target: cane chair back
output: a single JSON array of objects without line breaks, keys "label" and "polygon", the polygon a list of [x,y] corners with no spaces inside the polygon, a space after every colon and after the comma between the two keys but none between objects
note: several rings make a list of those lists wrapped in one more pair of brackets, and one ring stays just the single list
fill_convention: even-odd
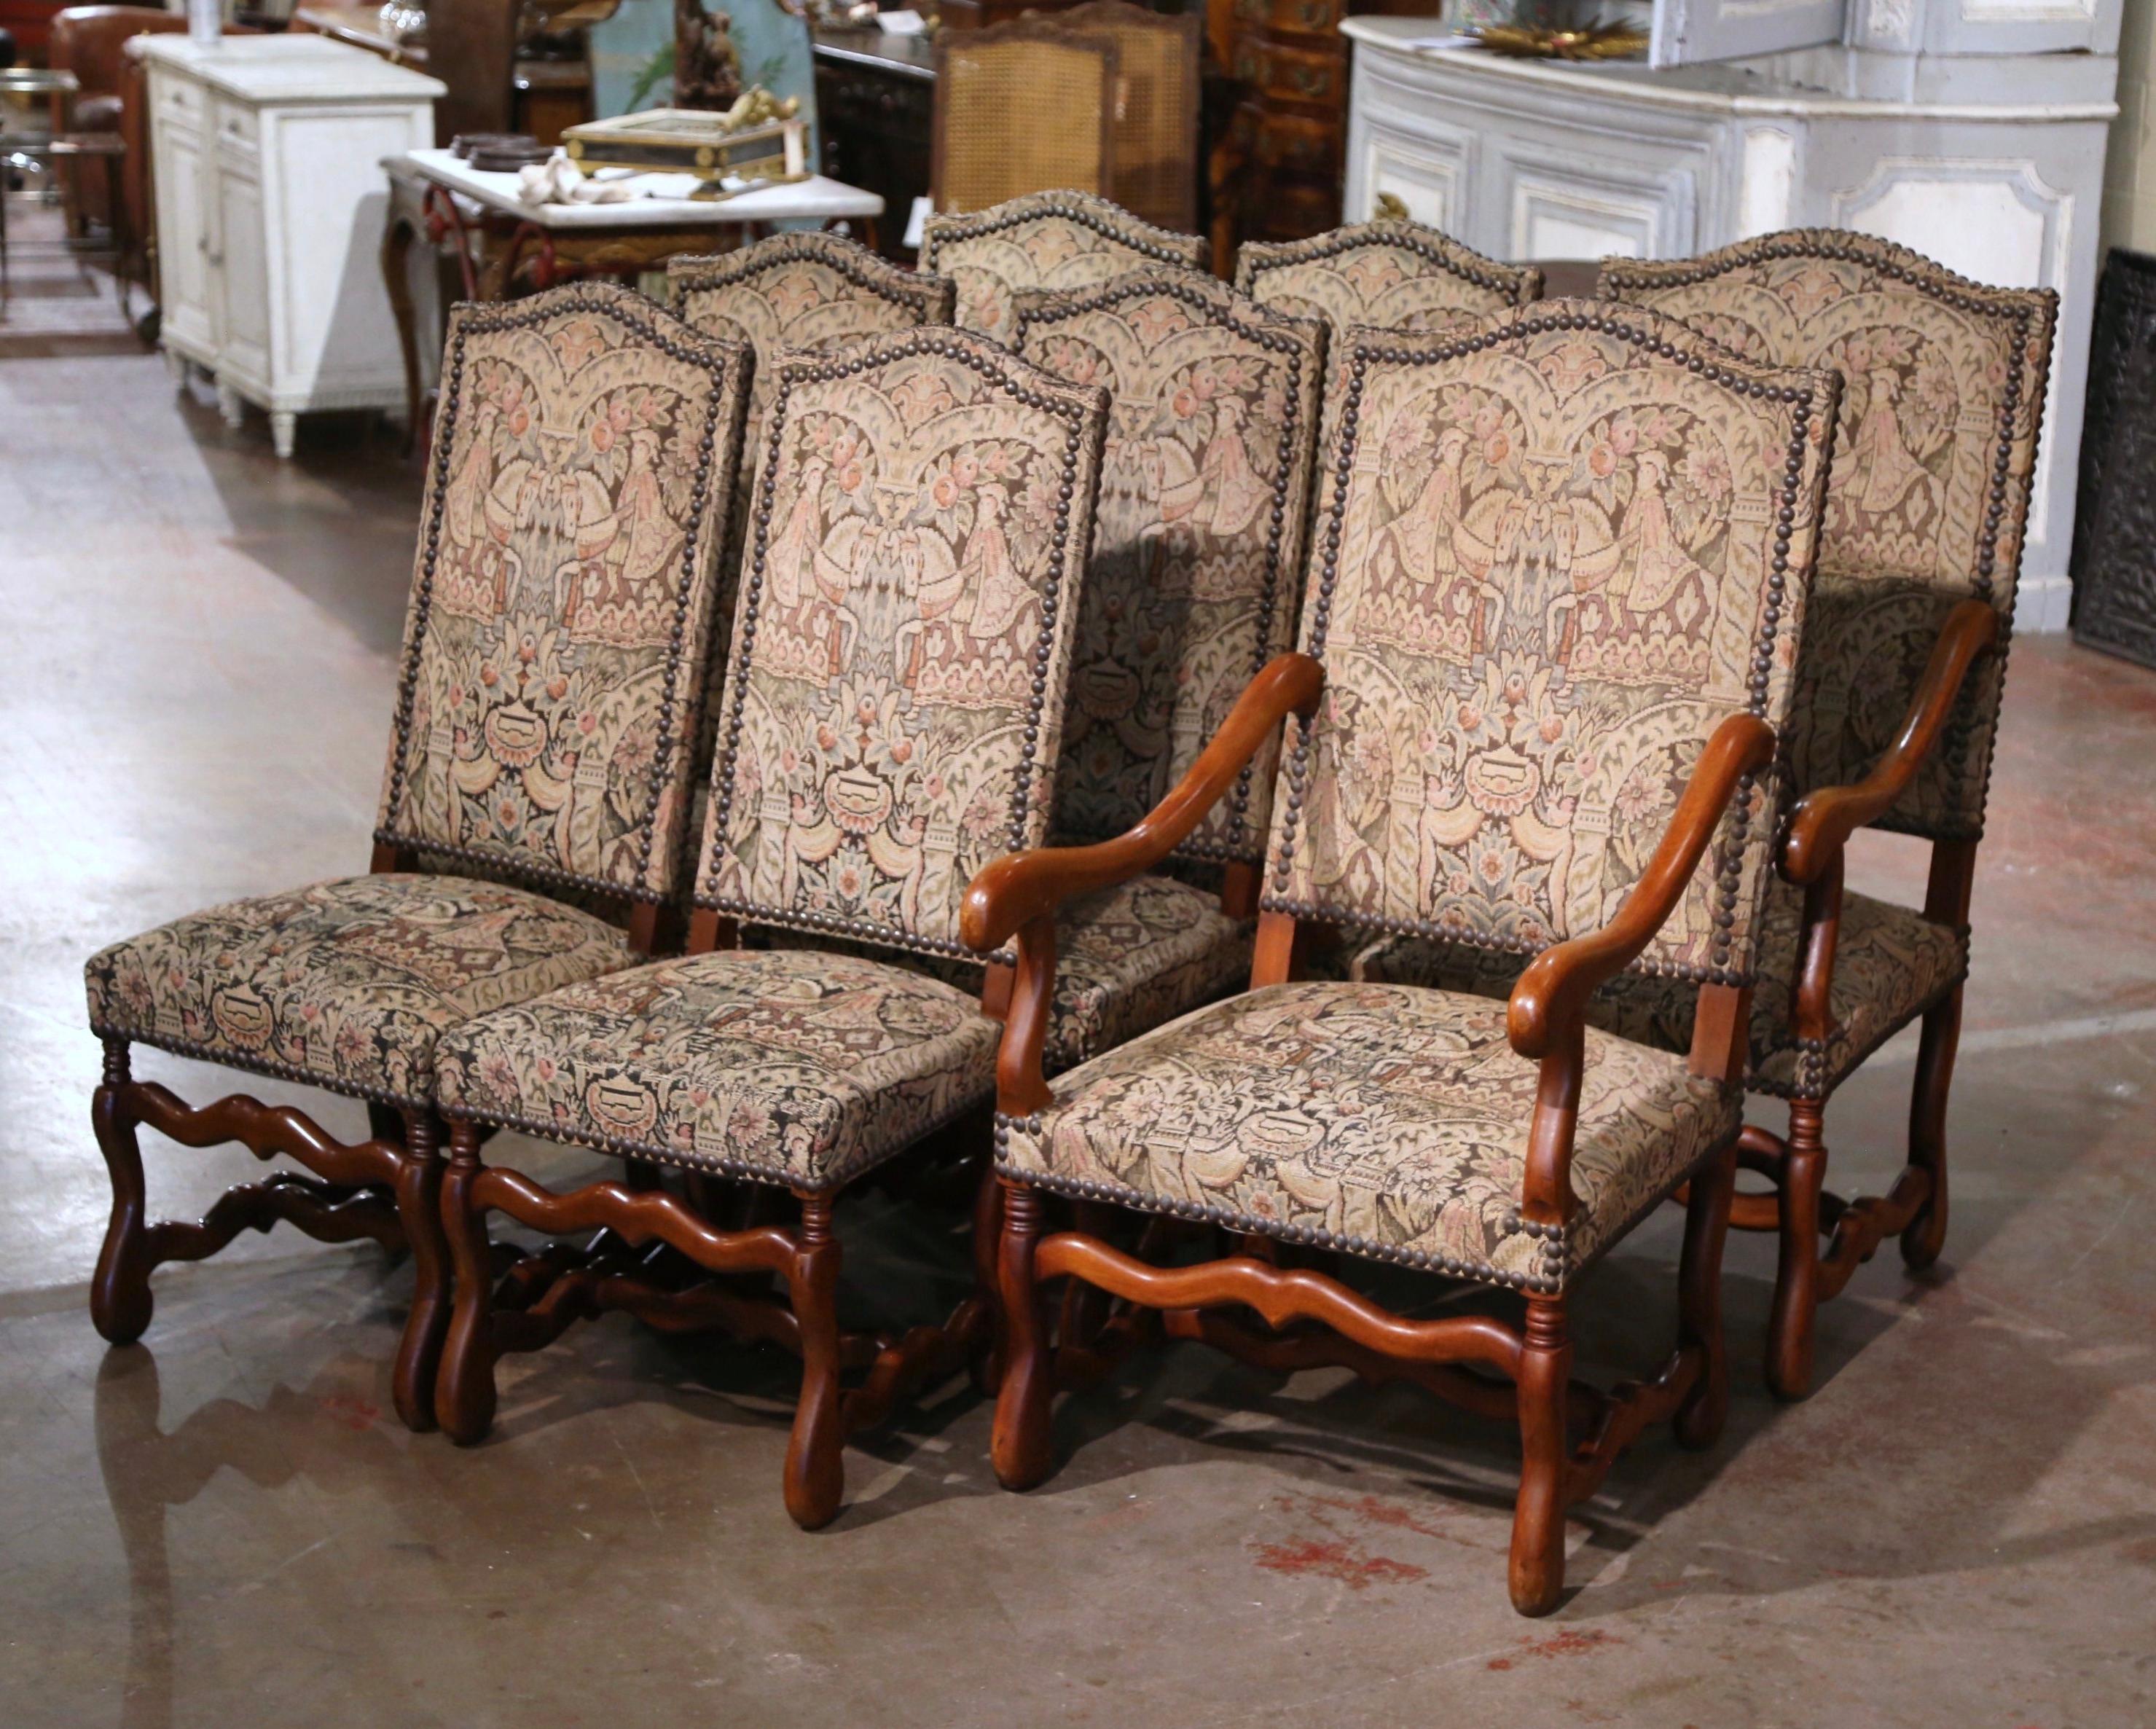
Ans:
[{"label": "cane chair back", "polygon": [[1196,228],[1199,152],[1201,18],[1196,12],[1169,15],[1122,0],[1090,0],[1054,14],[1056,24],[1081,34],[1106,36],[1116,43],[1119,80],[1111,195],[1119,204],[1158,227],[1187,232]]},{"label": "cane chair back", "polygon": [[1001,853],[1040,844],[1045,836],[1107,411],[1105,392],[1051,377],[991,341],[952,328],[892,334],[779,362],[723,699],[696,904],[738,921],[939,956],[971,955],[957,938],[959,906],[973,873]]},{"label": "cane chair back", "polygon": [[[1829,491],[1815,613],[1801,662],[1793,758],[1798,789],[1859,781],[1897,734],[1945,615],[1961,600],[1985,599],[2010,624],[2056,322],[2056,297],[2049,291],[1986,289],[1890,242],[1840,230],[1798,230],[1758,238],[1691,260],[1647,264],[1605,260],[1600,292],[1682,318],[1724,345],[1763,363],[1834,368],[1845,378],[1837,457]],[[2003,648],[1971,671],[1954,724],[1881,826],[1949,842],[1979,838],[2005,668]]]},{"label": "cane chair back", "polygon": [[458,306],[449,324],[423,525],[403,645],[396,713],[375,841],[459,870],[654,905],[676,894],[717,582],[754,359],[746,347],[708,338],[643,296],[608,284],[567,285],[511,305]]},{"label": "cane chair back", "polygon": [[1105,198],[1072,189],[1023,196],[970,214],[930,216],[924,225],[921,268],[949,276],[958,284],[957,324],[1007,341],[1013,333],[1014,295],[1027,291],[1052,292],[1092,288],[1137,271],[1167,269],[1205,273],[1210,250],[1204,239],[1152,227]]},{"label": "cane chair back", "polygon": [[1101,34],[1081,35],[1045,20],[1029,18],[981,28],[946,31],[937,35],[932,144],[932,204],[944,213],[980,211],[1025,193],[1070,187],[1106,195],[1113,185],[1119,62],[1115,40]]},{"label": "cane chair back", "polygon": [[[1780,730],[1790,714],[1793,644],[1804,617],[1838,381],[1829,372],[1763,368],[1737,359],[1674,319],[1602,302],[1556,300],[1497,316],[1472,334],[1353,331],[1336,362],[1348,387],[1327,465],[1303,619],[1304,649],[1327,669],[1323,705],[1308,726],[1291,723],[1264,905],[1275,912],[1527,954],[1607,924],[1642,872],[1709,735],[1729,716],[1750,711]],[[1762,776],[1740,790],[1681,901],[1634,967],[1704,983],[1748,984],[1775,824],[1774,793]]]},{"label": "cane chair back", "polygon": [[[1308,507],[1325,332],[1322,323],[1270,313],[1208,276],[1159,272],[1070,294],[1020,295],[1013,341],[1020,353],[1059,377],[1108,387],[1112,406],[1058,782],[1058,834],[1075,840],[1108,839],[1133,828],[1191,767],[1251,677],[1293,642],[1296,590]],[[1272,760],[1257,760],[1181,850],[1186,858],[1259,862],[1269,821]]]}]

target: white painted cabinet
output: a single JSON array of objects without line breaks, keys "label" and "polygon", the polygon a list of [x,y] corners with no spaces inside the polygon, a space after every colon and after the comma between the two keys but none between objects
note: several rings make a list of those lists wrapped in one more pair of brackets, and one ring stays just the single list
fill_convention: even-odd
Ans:
[{"label": "white painted cabinet", "polygon": [[317,409],[403,407],[406,386],[394,321],[377,263],[388,191],[382,158],[433,144],[432,103],[444,90],[441,83],[316,34],[228,38],[208,49],[175,33],[136,38],[149,77],[163,347],[174,367],[190,362],[215,374],[222,413],[235,426],[250,401],[268,411],[278,455],[291,454],[297,414]]},{"label": "white painted cabinet", "polygon": [[[1652,21],[1658,49],[1703,59],[1779,39],[1782,51],[1720,64],[1567,65],[1414,46],[1442,28],[1429,20],[1368,16],[1342,24],[1355,46],[1344,203],[1349,220],[1368,218],[1382,193],[1399,198],[1412,215],[1498,259],[1681,258],[1784,227],[1858,229],[1902,243],[1980,282],[2056,289],[2063,302],[2017,611],[2023,628],[2064,628],[2078,445],[2096,274],[2097,216],[2115,81],[2118,0],[1849,0],[1849,28],[1876,40],[1891,16],[1902,43],[1952,42],[1954,50],[1889,53],[1815,38],[1841,26],[1840,0],[1657,0]],[[2066,51],[2028,53],[2030,42],[2055,43]]]}]

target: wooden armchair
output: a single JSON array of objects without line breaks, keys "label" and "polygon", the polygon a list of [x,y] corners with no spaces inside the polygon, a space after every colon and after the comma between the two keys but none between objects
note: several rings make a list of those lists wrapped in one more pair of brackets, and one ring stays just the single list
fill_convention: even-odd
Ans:
[{"label": "wooden armchair", "polygon": [[965,214],[935,214],[926,220],[921,251],[921,269],[949,276],[958,285],[957,323],[1006,341],[1014,328],[1015,295],[1029,291],[1047,292],[1093,288],[1136,271],[1181,269],[1204,274],[1210,250],[1204,239],[1155,228],[1103,198],[1078,190],[1036,192]]},{"label": "wooden armchair", "polygon": [[[413,1429],[432,1428],[434,1378],[450,1292],[441,1224],[438,1045],[449,1026],[474,1014],[629,967],[659,940],[660,911],[675,899],[703,670],[751,361],[745,349],[707,340],[638,295],[589,285],[453,314],[371,874],[219,906],[105,949],[86,964],[90,1024],[105,1047],[93,1122],[113,1183],[114,1208],[91,1289],[93,1321],[114,1344],[138,1338],[151,1316],[151,1270],[215,1254],[241,1230],[285,1220],[322,1241],[368,1239],[411,1249],[418,1284],[393,1372],[395,1407]],[[136,1042],[254,1073],[311,1083],[368,1102],[372,1138],[341,1144],[299,1111],[236,1095],[198,1109],[130,1073]],[[200,1224],[146,1224],[138,1124],[193,1147],[236,1140],[264,1159],[283,1153],[306,1167],[228,1192]]]},{"label": "wooden armchair", "polygon": [[[1796,807],[1767,905],[1747,1085],[1789,1102],[1788,1137],[1748,1130],[1742,1160],[1776,1183],[1775,1195],[1738,1197],[1733,1223],[1779,1235],[1779,1274],[1765,1357],[1768,1381],[1783,1397],[1801,1397],[1813,1382],[1816,1309],[1892,1236],[1912,1269],[1928,1267],[1942,1251],[1947,1221],[1945,1116],[1968,961],[1968,909],[2056,308],[2049,294],[1982,289],[1892,244],[1839,230],[1773,234],[1696,259],[1655,264],[1605,261],[1604,293],[1671,313],[1755,361],[1830,367],[1846,379],[1812,613],[1799,661],[1789,755]],[[1907,1165],[1883,1197],[1845,1201],[1825,1193],[1824,1109],[1830,1095],[1888,1037],[1919,1018],[1924,1028],[1912,1097]],[[1842,890],[1841,841],[1867,822],[1932,841],[1931,883],[1922,912]],[[1510,980],[1489,957],[1411,940],[1389,940],[1358,960],[1357,975],[1502,991]],[[1629,979],[1614,984],[1590,1012],[1598,1023],[1677,1049],[1690,1038],[1689,1006],[1680,991]]]},{"label": "wooden armchair", "polygon": [[[831,1221],[840,1193],[936,1131],[981,1119],[992,1095],[998,1027],[982,1000],[907,962],[957,955],[960,900],[982,864],[1045,836],[1106,411],[1103,392],[1055,380],[978,336],[934,328],[889,334],[780,362],[724,695],[688,954],[468,1021],[440,1051],[444,1111],[454,1123],[443,1204],[456,1268],[456,1299],[438,1394],[444,1429],[469,1443],[490,1426],[498,1354],[542,1347],[579,1316],[621,1308],[674,1329],[716,1326],[797,1351],[804,1377],[783,1479],[787,1510],[804,1527],[827,1523],[841,1505],[844,1435],[879,1421],[914,1381],[960,1364],[987,1334],[985,1303],[972,1300],[942,1325],[882,1336],[841,1332],[834,1308],[841,1255]],[[479,1154],[485,1125],[510,1126],[624,1159],[629,1179],[557,1193]],[[485,1223],[494,1211],[557,1236],[605,1227],[609,1249],[586,1257],[562,1244],[497,1278]],[[720,1179],[767,1191],[788,1221],[727,1229]],[[635,1248],[666,1243],[709,1277],[654,1284]],[[754,1298],[730,1275],[777,1275],[788,1301]],[[737,948],[743,924],[795,946]],[[683,1197],[662,1189],[651,1167],[685,1172]]]},{"label": "wooden armchair", "polygon": [[[1071,1347],[1049,1352],[1039,1287],[1064,1276],[1162,1316],[1165,1329],[1273,1368],[1342,1363],[1373,1379],[1405,1378],[1521,1426],[1525,1460],[1510,1558],[1512,1601],[1527,1614],[1553,1608],[1563,1584],[1563,1517],[1649,1421],[1671,1418],[1687,1444],[1712,1442],[1727,1403],[1717,1285],[1741,1121],[1741,1057],[1773,833],[1772,762],[1793,695],[1789,644],[1802,629],[1838,383],[1832,375],[1740,363],[1672,319],[1598,302],[1559,300],[1501,316],[1465,334],[1353,331],[1340,361],[1347,384],[1304,603],[1303,651],[1267,669],[1178,788],[1121,839],[998,861],[968,892],[964,935],[977,947],[1016,941],[1019,963],[998,1065],[997,1167],[1004,1188],[998,1266],[1007,1332],[993,1448],[1000,1480],[1025,1488],[1050,1471],[1049,1403]],[[1291,713],[1250,989],[1046,1081],[1040,1061],[1055,986],[1055,915],[1067,900],[1152,866],[1191,834]],[[1568,1316],[1581,1274],[1662,1198],[1690,1183],[1676,1350],[1658,1378],[1604,1395],[1570,1385]],[[1505,1005],[1443,990],[1294,980],[1297,930],[1318,923],[1432,932],[1537,957]],[[1716,521],[1712,551],[1678,573],[1686,603],[1635,582],[1634,598],[1663,619],[1670,652],[1651,670],[1608,657],[1609,630],[1585,620],[1537,523],[1568,483],[1570,573],[1638,566],[1672,507],[1666,471],[1689,476],[1686,505]],[[1524,1328],[1481,1316],[1409,1321],[1295,1260],[1306,1248],[1392,1263],[1522,1293]],[[1156,1266],[1081,1229],[1040,1237],[1040,1190],[1218,1226],[1242,1251],[1193,1266]],[[1587,1027],[1582,1009],[1596,985],[1627,970],[1683,977],[1698,999],[1695,1045],[1679,1057]],[[1428,481],[1455,460],[1454,567],[1433,569],[1416,517]],[[1502,603],[1487,642],[1464,644],[1445,627],[1462,591]]]},{"label": "wooden armchair", "polygon": [[1105,33],[1078,34],[1045,18],[1022,18],[1008,23],[940,33],[936,40],[931,164],[932,208],[944,213],[976,212],[1030,192],[1070,187],[1106,196],[1114,185],[1118,69],[1116,43]]},{"label": "wooden armchair", "polygon": [[1055,25],[1081,34],[1101,34],[1116,45],[1118,83],[1112,166],[1107,192],[1116,203],[1149,223],[1177,232],[1194,232],[1198,227],[1202,20],[1199,13],[1165,13],[1123,0],[1086,0],[1054,13]]}]

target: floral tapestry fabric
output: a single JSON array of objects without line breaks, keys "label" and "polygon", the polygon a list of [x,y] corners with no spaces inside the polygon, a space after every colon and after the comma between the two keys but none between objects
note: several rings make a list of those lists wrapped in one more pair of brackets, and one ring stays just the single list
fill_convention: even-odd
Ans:
[{"label": "floral tapestry fabric", "polygon": [[1577,1205],[1564,1227],[1534,1227],[1518,1218],[1539,1070],[1510,1049],[1502,1003],[1404,986],[1307,983],[1273,986],[1235,995],[1084,1065],[1055,1083],[1053,1103],[1032,1118],[998,1118],[999,1168],[1050,1188],[1544,1294],[1558,1290],[1728,1139],[1738,1126],[1740,1094],[1688,1074],[1683,1059],[1589,1031],[1570,1180]]},{"label": "floral tapestry fabric", "polygon": [[[1793,649],[1804,616],[1836,382],[1830,373],[1754,368],[1656,313],[1555,300],[1493,318],[1473,337],[1351,332],[1342,362],[1350,381],[1317,523],[1304,614],[1304,648],[1327,669],[1322,705],[1309,727],[1291,722],[1265,905],[1294,915],[1532,952],[1606,924],[1645,868],[1709,736],[1728,716],[1749,711],[1781,728],[1789,717]],[[1775,804],[1764,782],[1741,791],[1677,907],[1635,966],[1742,983],[1749,976]]]},{"label": "floral tapestry fabric", "polygon": [[[1830,997],[1834,1029],[1822,1045],[1798,1040],[1792,1026],[1790,992],[1799,956],[1803,894],[1777,877],[1770,887],[1763,921],[1759,963],[1749,1025],[1748,1088],[1787,1098],[1824,1099],[1886,1039],[1943,1000],[1967,973],[1966,936],[1897,905],[1845,892]],[[1507,998],[1528,957],[1412,937],[1392,936],[1371,943],[1354,957],[1351,973],[1358,981],[1408,983],[1499,998]],[[1685,982],[1626,972],[1611,980],[1589,1000],[1589,1024],[1616,1036],[1681,1054],[1690,1049],[1697,988]]]},{"label": "floral tapestry fabric", "polygon": [[1333,333],[1335,351],[1324,392],[1326,446],[1330,449],[1332,413],[1343,392],[1336,356],[1340,338],[1355,326],[1440,332],[1470,329],[1490,315],[1540,298],[1542,273],[1533,266],[1513,267],[1487,258],[1435,229],[1409,222],[1379,218],[1289,243],[1246,243],[1236,254],[1237,290],[1278,310],[1322,321]]},{"label": "floral tapestry fabric", "polygon": [[[1112,405],[1058,778],[1056,832],[1078,841],[1113,838],[1136,825],[1190,768],[1253,675],[1292,643],[1325,333],[1322,323],[1270,314],[1213,280],[1187,274],[1127,276],[1099,290],[1019,297],[1014,346],[1057,377],[1107,387]],[[1262,854],[1275,753],[1268,749],[1182,849],[1191,858],[1257,860]]]},{"label": "floral tapestry fabric", "polygon": [[814,1191],[829,1191],[991,1096],[1000,1024],[983,1013],[978,998],[904,967],[821,951],[714,952],[639,967],[469,1022],[443,1043],[439,1058],[443,1111],[616,1152]]},{"label": "floral tapestry fabric", "polygon": [[1044,1058],[1045,1072],[1056,1074],[1248,983],[1252,960],[1254,924],[1224,914],[1217,895],[1173,878],[1147,875],[1075,899],[1061,908],[1057,921],[1057,967]]},{"label": "floral tapestry fabric", "polygon": [[93,1031],[387,1102],[426,1106],[434,1096],[436,1042],[449,1027],[476,1014],[631,965],[634,957],[622,931],[588,914],[515,887],[447,876],[380,873],[239,901],[191,915],[99,952],[85,969]]},{"label": "floral tapestry fabric", "polygon": [[576,285],[507,305],[461,305],[451,314],[425,515],[403,649],[397,721],[384,779],[377,839],[449,855],[469,868],[517,872],[552,885],[578,884],[649,901],[676,888],[716,584],[751,367],[747,350],[705,337],[641,296],[605,285]]},{"label": "floral tapestry fabric", "polygon": [[1045,839],[1106,411],[1105,392],[1054,379],[987,339],[945,328],[885,336],[782,362],[724,693],[698,902],[737,918],[935,952],[959,954],[958,910],[971,877],[990,859]]},{"label": "floral tapestry fabric", "polygon": [[[1985,289],[1889,242],[1836,230],[1774,233],[1681,264],[1605,263],[1601,292],[1678,316],[1730,348],[1766,363],[1834,369],[1844,377],[1840,431],[1822,536],[1819,611],[1803,657],[1794,766],[1799,791],[1860,779],[1894,736],[1944,613],[1958,599],[1985,598],[2010,621],[2057,310],[2051,292]],[[1940,839],[1979,835],[2003,669],[1996,654],[1972,673],[1958,723],[1883,824]]]},{"label": "floral tapestry fabric", "polygon": [[957,284],[957,322],[963,327],[1009,342],[1015,327],[1015,296],[1024,292],[1095,288],[1133,271],[1165,268],[1204,272],[1210,252],[1206,239],[1155,228],[1106,199],[1080,191],[1030,193],[973,213],[930,216],[924,224],[921,258],[921,269],[949,277]]}]

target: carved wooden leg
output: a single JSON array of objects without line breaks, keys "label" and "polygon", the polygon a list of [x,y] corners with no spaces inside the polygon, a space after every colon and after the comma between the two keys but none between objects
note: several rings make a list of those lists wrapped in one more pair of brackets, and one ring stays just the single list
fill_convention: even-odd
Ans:
[{"label": "carved wooden leg", "polygon": [[1002,1187],[991,1160],[983,1160],[973,1209],[971,1248],[976,1286],[989,1309],[989,1337],[984,1346],[976,1352],[971,1365],[972,1380],[978,1391],[993,1396],[1002,1383],[1005,1330],[1001,1316],[998,1251],[1002,1219]]},{"label": "carved wooden leg", "polygon": [[404,1147],[395,1183],[398,1208],[413,1260],[416,1283],[393,1374],[393,1402],[408,1428],[418,1434],[435,1429],[434,1398],[444,1337],[449,1319],[452,1295],[451,1269],[442,1219],[443,1163],[440,1154],[440,1122],[430,1111],[406,1112],[400,1139]]},{"label": "carved wooden leg", "polygon": [[1943,1250],[1948,1224],[1947,1111],[1962,1017],[1963,990],[1959,985],[1924,1018],[1913,1084],[1909,1130],[1908,1163],[1928,1174],[1930,1187],[1926,1199],[1900,1235],[1900,1248],[1905,1264],[1914,1271],[1929,1268]]},{"label": "carved wooden leg", "polygon": [[470,1191],[482,1170],[476,1126],[460,1121],[451,1126],[449,1166],[440,1180],[441,1218],[454,1280],[453,1306],[446,1338],[442,1347],[434,1398],[435,1414],[444,1432],[459,1444],[471,1444],[484,1438],[490,1428],[495,1408],[495,1362],[491,1316],[494,1277],[485,1212],[474,1206]]},{"label": "carved wooden leg", "polygon": [[803,1364],[803,1383],[783,1472],[783,1497],[789,1514],[802,1528],[814,1530],[829,1523],[839,1512],[844,1496],[842,1387],[837,1298],[841,1248],[831,1233],[832,1197],[802,1193],[798,1247],[788,1278],[792,1304],[798,1326]]},{"label": "carved wooden leg", "polygon": [[1510,1551],[1509,1581],[1512,1600],[1517,1612],[1530,1616],[1545,1615],[1556,1607],[1563,1587],[1566,1491],[1569,1452],[1566,1406],[1572,1355],[1562,1298],[1529,1298],[1516,1393],[1522,1444],[1522,1472]]},{"label": "carved wooden leg", "polygon": [[1728,1400],[1728,1378],[1722,1326],[1721,1272],[1735,1178],[1736,1150],[1734,1146],[1697,1173],[1691,1184],[1681,1263],[1679,1351],[1701,1357],[1700,1378],[1674,1415],[1674,1428],[1681,1444],[1702,1449],[1718,1439],[1726,1419]]},{"label": "carved wooden leg", "polygon": [[125,1097],[131,1081],[128,1041],[119,1039],[105,1039],[103,1078],[93,1097],[93,1128],[107,1166],[113,1196],[112,1211],[91,1284],[90,1303],[93,1322],[101,1337],[114,1345],[131,1344],[139,1338],[150,1323],[155,1303],[150,1288],[145,1183],[134,1116]]},{"label": "carved wooden leg", "polygon": [[1009,1490],[1028,1490],[1045,1480],[1053,1468],[1050,1424],[1053,1367],[1033,1264],[1040,1233],[1041,1201],[1037,1190],[1001,1178],[1003,1219],[998,1266],[1003,1327],[1003,1371],[992,1434],[992,1463],[999,1482]]},{"label": "carved wooden leg", "polygon": [[1785,1399],[1802,1398],[1811,1389],[1819,1275],[1820,1198],[1827,1157],[1822,1137],[1824,1104],[1817,1101],[1800,1100],[1791,1101],[1789,1134],[1779,1183],[1779,1258],[1767,1342],[1765,1377],[1774,1392]]}]

